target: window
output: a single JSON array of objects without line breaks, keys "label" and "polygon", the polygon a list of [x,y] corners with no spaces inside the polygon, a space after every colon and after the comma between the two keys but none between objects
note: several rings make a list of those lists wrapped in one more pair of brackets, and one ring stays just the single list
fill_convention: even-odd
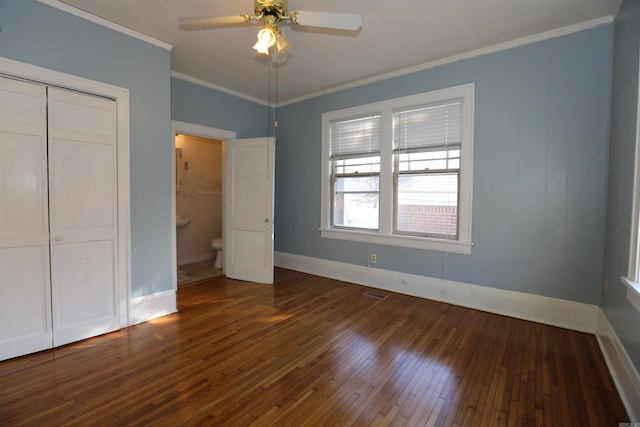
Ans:
[{"label": "window", "polygon": [[355,118],[334,121],[330,125],[330,130],[332,174],[332,225],[337,228],[378,229],[379,205],[380,145],[380,115]]},{"label": "window", "polygon": [[426,106],[398,111],[393,114],[394,200],[394,233],[453,239],[457,239],[458,231],[458,219],[457,214],[460,165],[461,121],[461,100],[449,103]]},{"label": "window", "polygon": [[474,84],[468,84],[451,88],[327,113],[323,113],[323,157],[321,233],[323,237],[462,253],[471,253],[471,221],[473,134],[473,104]]},{"label": "window", "polygon": [[638,89],[637,100],[638,104],[636,122],[635,162],[634,167],[634,176],[631,232],[628,269],[627,276],[620,278],[623,283],[627,285],[627,298],[639,313],[640,311],[640,72],[638,78]]}]

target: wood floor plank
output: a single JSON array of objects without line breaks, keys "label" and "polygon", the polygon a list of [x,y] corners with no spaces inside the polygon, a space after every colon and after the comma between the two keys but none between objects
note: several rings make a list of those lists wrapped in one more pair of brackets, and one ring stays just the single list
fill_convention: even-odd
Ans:
[{"label": "wood floor plank", "polygon": [[594,336],[389,292],[383,301],[364,296],[365,287],[276,268],[274,286],[236,281],[220,277],[178,290],[178,313],[116,332],[44,352],[0,362],[0,426],[79,425],[116,425],[343,426],[440,426],[615,425],[628,420]]}]

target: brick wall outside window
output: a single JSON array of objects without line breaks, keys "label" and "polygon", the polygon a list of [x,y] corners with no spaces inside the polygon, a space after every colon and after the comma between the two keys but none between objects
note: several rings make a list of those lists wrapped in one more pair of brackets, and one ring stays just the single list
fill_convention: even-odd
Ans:
[{"label": "brick wall outside window", "polygon": [[399,205],[398,220],[397,228],[401,231],[411,231],[433,233],[456,236],[457,206],[439,206],[417,205]]}]

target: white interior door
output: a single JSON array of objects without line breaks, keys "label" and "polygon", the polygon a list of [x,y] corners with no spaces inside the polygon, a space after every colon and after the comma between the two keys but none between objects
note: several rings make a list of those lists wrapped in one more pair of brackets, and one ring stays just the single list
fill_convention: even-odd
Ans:
[{"label": "white interior door", "polygon": [[47,159],[46,130],[46,87],[0,77],[0,360],[52,347],[51,304],[49,273],[49,242],[46,163]]},{"label": "white interior door", "polygon": [[225,274],[231,278],[269,284],[273,284],[273,212],[275,160],[275,142],[273,137],[227,141],[226,148],[224,206],[225,204],[224,250]]},{"label": "white interior door", "polygon": [[49,88],[49,175],[51,250],[51,282],[53,315],[54,347],[119,329],[119,299],[117,281],[117,210],[116,105],[115,101],[73,92]]}]

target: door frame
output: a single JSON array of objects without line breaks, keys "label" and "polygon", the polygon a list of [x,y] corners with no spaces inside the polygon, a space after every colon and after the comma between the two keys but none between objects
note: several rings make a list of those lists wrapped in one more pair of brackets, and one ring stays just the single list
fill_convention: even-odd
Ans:
[{"label": "door frame", "polygon": [[128,89],[107,84],[2,57],[0,57],[0,73],[13,77],[20,78],[47,85],[52,85],[115,99],[116,104],[117,124],[117,218],[118,228],[117,233],[118,243],[117,248],[118,252],[117,257],[118,266],[117,277],[120,298],[119,305],[119,320],[121,329],[130,325],[131,273],[131,256],[130,249],[131,245],[130,226],[130,102]]},{"label": "door frame", "polygon": [[[236,132],[232,131],[178,121],[172,120],[171,125],[172,148],[171,153],[171,176],[176,177],[175,140],[176,134],[181,134],[218,140],[222,141],[222,176],[224,180],[225,162],[225,145],[227,141],[236,139]],[[173,265],[172,276],[173,290],[177,291],[178,280],[177,275],[178,268],[177,261],[177,245],[176,216],[176,184],[175,179],[171,179],[171,214],[173,227],[171,232],[172,252],[172,263]],[[222,218],[222,229],[224,232],[225,222],[225,216],[223,213]],[[222,188],[224,199],[224,182]]]}]

